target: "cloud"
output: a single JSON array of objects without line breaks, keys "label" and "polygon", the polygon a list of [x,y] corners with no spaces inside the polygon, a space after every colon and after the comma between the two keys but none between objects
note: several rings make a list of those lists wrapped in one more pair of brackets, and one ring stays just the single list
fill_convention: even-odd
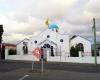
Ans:
[{"label": "cloud", "polygon": [[64,17],[66,15],[70,8],[77,0],[66,0],[68,1],[64,0],[40,0],[34,1],[36,0],[33,0],[29,1],[24,1],[27,3],[24,4],[22,8],[21,8],[16,11],[14,19],[18,20],[19,21],[27,21],[28,16],[30,16],[44,19],[48,18],[52,20],[53,19],[60,19]]},{"label": "cloud", "polygon": [[79,25],[74,25],[67,22],[59,22],[60,28],[61,33],[73,33],[75,30],[76,32],[85,30],[87,26]]},{"label": "cloud", "polygon": [[[4,26],[4,31],[5,29],[4,35],[4,39],[9,41],[14,40],[19,40],[27,36],[31,35],[35,35],[40,32],[46,29],[44,22],[45,22],[45,19],[49,18],[51,21],[52,22],[58,19],[60,20],[61,19],[66,15],[70,8],[77,0],[72,0],[68,1],[64,0],[36,0],[38,1],[34,0],[29,0],[31,1],[24,0],[23,4],[22,5],[22,6],[16,8],[16,11],[9,13],[10,12],[4,14],[0,14],[1,18],[0,21]],[[10,3],[13,1],[11,0],[1,0],[2,3]],[[15,5],[16,4],[16,0],[14,0]],[[7,39],[6,38],[7,35]]]},{"label": "cloud", "polygon": [[15,0],[0,0],[0,3],[15,3],[17,1]]},{"label": "cloud", "polygon": [[15,33],[8,35],[8,34],[3,36],[3,42],[11,43],[16,44],[20,41],[21,41],[26,38],[29,39],[31,37],[33,37],[41,33],[40,31],[35,31],[37,32],[32,33],[34,34],[28,35]]},{"label": "cloud", "polygon": [[100,8],[99,10],[100,6],[100,0],[91,0],[87,3],[86,7],[88,12],[95,13],[100,13]]},{"label": "cloud", "polygon": [[3,41],[6,42],[13,42],[11,43],[16,42],[23,39],[28,37],[28,38],[35,35],[44,30],[45,30],[45,27],[43,27],[44,23],[45,22],[39,19],[30,17],[28,21],[29,22],[21,22],[13,20],[8,18],[4,15],[1,15],[0,13],[0,19],[1,25],[2,23],[4,28]]},{"label": "cloud", "polygon": [[[71,23],[75,25],[82,25],[91,24],[93,18],[95,17],[98,23],[99,20],[100,22],[100,8],[99,10],[100,6],[100,1],[98,0],[81,0],[81,2],[80,0],[78,4],[77,2],[77,6],[72,6],[75,8],[77,8],[71,12],[73,13],[70,12],[70,15],[66,18],[69,18],[67,20]],[[83,1],[83,5],[82,3]],[[72,15],[73,14],[75,15]]]},{"label": "cloud", "polygon": [[[100,26],[99,22],[100,20],[100,12],[99,7],[100,1],[98,0],[21,0],[21,3],[20,0],[0,0],[0,2],[8,4],[12,4],[12,3],[16,5],[15,8],[16,9],[9,12],[4,13],[0,13],[0,21],[4,26],[4,31],[5,29],[4,36],[4,41],[7,42],[12,42],[13,39],[13,42],[20,40],[21,40],[26,37],[30,37],[39,34],[42,30],[43,32],[46,28],[44,23],[47,18],[49,18],[50,22],[50,23],[55,22],[59,25],[61,34],[62,33],[67,33],[72,35],[77,34],[90,38],[92,37],[92,28],[91,30],[92,24],[92,19],[95,15],[96,19],[97,29],[97,36],[99,36],[100,29],[99,25]],[[18,7],[18,3],[20,3],[20,4]],[[94,5],[95,4],[97,5]]]}]

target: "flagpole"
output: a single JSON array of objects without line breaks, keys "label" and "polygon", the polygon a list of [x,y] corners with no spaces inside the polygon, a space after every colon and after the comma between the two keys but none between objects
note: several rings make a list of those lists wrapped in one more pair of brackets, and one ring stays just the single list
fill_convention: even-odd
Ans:
[{"label": "flagpole", "polygon": [[93,27],[94,39],[94,49],[95,61],[95,65],[97,65],[97,60],[96,47],[96,31],[95,22],[95,18],[93,18]]}]

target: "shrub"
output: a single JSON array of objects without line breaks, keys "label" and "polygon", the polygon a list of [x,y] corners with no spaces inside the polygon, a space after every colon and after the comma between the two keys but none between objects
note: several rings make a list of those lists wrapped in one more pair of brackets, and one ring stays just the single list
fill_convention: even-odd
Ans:
[{"label": "shrub", "polygon": [[[96,50],[96,56],[99,56],[99,50]],[[94,50],[92,50],[92,56],[95,56]]]},{"label": "shrub", "polygon": [[9,48],[8,55],[16,55],[16,50],[14,49],[10,49]]},{"label": "shrub", "polygon": [[70,56],[74,57],[78,57],[79,56],[78,51],[78,49],[77,48],[72,46],[70,50]]}]

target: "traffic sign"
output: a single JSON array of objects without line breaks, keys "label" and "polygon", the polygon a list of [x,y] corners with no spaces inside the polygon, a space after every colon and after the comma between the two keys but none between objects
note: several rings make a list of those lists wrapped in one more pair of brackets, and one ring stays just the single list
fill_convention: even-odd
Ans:
[{"label": "traffic sign", "polygon": [[39,59],[40,59],[41,53],[41,48],[38,47],[32,52],[35,57]]}]

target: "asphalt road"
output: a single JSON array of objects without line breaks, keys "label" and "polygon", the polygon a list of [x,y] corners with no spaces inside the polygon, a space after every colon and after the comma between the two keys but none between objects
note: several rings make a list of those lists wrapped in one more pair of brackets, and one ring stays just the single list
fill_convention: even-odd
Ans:
[{"label": "asphalt road", "polygon": [[26,62],[22,61],[24,62],[10,61],[0,61],[0,80],[100,80],[100,65],[94,66],[96,65],[90,64],[82,64],[66,63],[57,63],[45,62],[44,65],[44,73],[41,73],[41,62],[35,62],[34,67],[35,70],[39,70],[39,72],[31,72],[31,62]]}]

